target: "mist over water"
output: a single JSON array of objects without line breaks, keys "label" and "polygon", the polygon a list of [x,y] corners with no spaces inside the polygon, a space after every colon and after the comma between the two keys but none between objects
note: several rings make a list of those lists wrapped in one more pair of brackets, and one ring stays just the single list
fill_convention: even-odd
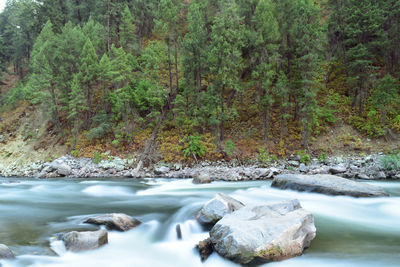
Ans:
[{"label": "mist over water", "polygon": [[[272,266],[398,266],[400,261],[400,183],[390,182],[372,182],[383,187],[392,194],[390,198],[373,198],[359,199],[347,197],[337,197],[272,189],[269,182],[262,181],[229,183],[219,182],[203,185],[193,185],[190,180],[174,180],[152,179],[145,180],[123,179],[96,180],[62,179],[46,180],[20,179],[0,179],[0,242],[9,246],[18,256],[15,261],[0,261],[3,266],[111,266],[115,267],[142,266],[238,266],[220,257],[215,252],[203,265],[193,247],[200,241],[208,237],[208,233],[203,230],[194,219],[201,206],[219,192],[227,194],[245,203],[261,203],[298,198],[303,206],[314,214],[317,231],[317,236],[303,256],[281,262],[267,264]],[[127,233],[109,232],[109,244],[99,249],[82,253],[66,252],[62,243],[52,238],[56,233],[77,230],[96,230],[95,226],[82,224],[83,220],[90,215],[107,213],[122,212],[141,220],[143,224]],[[176,224],[181,225],[183,240],[178,240],[176,234]]]}]

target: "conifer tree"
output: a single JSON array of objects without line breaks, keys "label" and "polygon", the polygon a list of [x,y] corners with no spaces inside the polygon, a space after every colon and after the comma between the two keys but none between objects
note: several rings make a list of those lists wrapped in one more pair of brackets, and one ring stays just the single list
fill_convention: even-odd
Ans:
[{"label": "conifer tree", "polygon": [[254,52],[252,55],[252,61],[256,62],[254,68],[252,75],[257,84],[258,90],[260,94],[260,106],[263,113],[263,122],[264,140],[268,142],[268,138],[270,131],[270,120],[272,105],[274,102],[274,97],[272,87],[273,80],[276,75],[277,65],[279,57],[278,52],[278,45],[280,38],[278,23],[274,15],[272,2],[268,0],[259,0],[253,18],[253,37],[251,41],[255,47]]},{"label": "conifer tree", "polygon": [[81,86],[78,76],[79,75],[74,75],[71,84],[71,91],[69,95],[68,112],[68,119],[72,122],[73,128],[72,132],[75,136],[76,139],[78,135],[80,128],[82,125],[81,121],[83,113],[88,110],[89,107],[87,105],[84,91]]},{"label": "conifer tree", "polygon": [[139,45],[137,44],[136,31],[136,27],[134,24],[134,19],[128,6],[125,6],[125,8],[122,13],[122,18],[121,23],[119,28],[120,38],[119,42],[120,46],[124,48],[125,51],[131,53],[135,54],[137,53],[139,49]]},{"label": "conifer tree", "polygon": [[220,13],[215,17],[215,21],[212,27],[211,38],[208,61],[212,83],[212,87],[209,92],[215,99],[213,102],[216,113],[215,121],[218,125],[219,141],[221,142],[225,139],[224,132],[225,122],[233,110],[226,105],[225,97],[229,90],[234,93],[240,89],[238,74],[242,67],[242,60],[241,49],[243,45],[243,35],[242,18],[239,17],[237,6],[234,0],[229,0],[220,5]]},{"label": "conifer tree", "polygon": [[92,112],[94,111],[93,103],[94,91],[94,85],[96,84],[98,76],[98,58],[94,48],[90,39],[87,39],[82,51],[81,58],[80,56],[79,78],[83,86],[85,92],[86,100],[86,104],[88,108],[85,120],[88,127],[90,124],[90,120],[92,116]]},{"label": "conifer tree", "polygon": [[387,113],[391,108],[393,103],[399,100],[399,88],[398,81],[389,74],[386,75],[386,76],[379,80],[375,88],[372,93],[371,98],[373,107],[379,110],[381,118],[381,123],[384,125],[386,121]]},{"label": "conifer tree", "polygon": [[180,113],[180,118],[187,118],[183,120],[194,125],[199,126],[201,120],[204,122],[204,118],[200,118],[199,110],[205,104],[202,100],[202,82],[204,73],[207,67],[207,42],[208,34],[205,19],[205,13],[200,4],[196,2],[192,2],[189,7],[189,11],[187,16],[188,24],[188,31],[182,43],[182,60],[184,79],[184,86],[181,93],[176,99],[175,112]]}]

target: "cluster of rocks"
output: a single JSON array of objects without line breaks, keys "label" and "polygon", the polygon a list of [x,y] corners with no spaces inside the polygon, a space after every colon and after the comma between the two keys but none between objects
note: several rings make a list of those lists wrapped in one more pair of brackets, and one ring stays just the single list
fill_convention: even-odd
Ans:
[{"label": "cluster of rocks", "polygon": [[[316,234],[313,215],[308,211],[303,209],[298,200],[294,200],[256,205],[246,205],[239,201],[224,194],[219,193],[205,204],[197,215],[197,221],[204,226],[211,228],[208,239],[201,241],[196,247],[203,262],[215,251],[222,256],[243,265],[249,265],[273,261],[278,261],[301,255],[305,249],[309,247]],[[381,197],[390,196],[383,189],[378,186],[367,184],[332,175],[305,175],[281,174],[274,178],[271,186],[276,188],[319,193],[330,195],[343,195],[355,197]]]},{"label": "cluster of rocks", "polygon": [[274,261],[278,261],[301,255],[305,249],[309,247],[316,234],[313,215],[308,211],[302,208],[298,200],[294,200],[256,205],[246,205],[228,196],[221,194],[217,194],[215,198],[207,202],[200,211],[198,217],[198,221],[203,224],[209,225],[213,225],[210,232],[210,238],[200,242],[197,247],[202,260],[206,260],[211,253],[215,251],[223,257],[244,265]]},{"label": "cluster of rocks", "polygon": [[273,163],[267,168],[255,165],[249,166],[240,166],[235,162],[203,162],[197,165],[189,167],[181,164],[159,164],[148,168],[144,168],[138,173],[135,172],[136,163],[134,159],[121,159],[117,157],[110,158],[96,163],[90,158],[75,158],[67,155],[57,159],[52,162],[39,162],[23,166],[16,165],[0,166],[0,176],[9,177],[38,177],[42,178],[63,177],[80,177],[84,178],[89,177],[132,177],[136,178],[151,177],[174,178],[195,178],[194,183],[208,183],[214,181],[228,181],[261,180],[271,179],[280,174],[333,174],[346,178],[379,180],[380,179],[400,179],[400,170],[385,170],[382,166],[382,160],[383,154],[360,157],[335,157],[323,160],[312,159],[308,164],[302,164],[300,156],[292,156],[285,160],[281,160]]},{"label": "cluster of rocks", "polygon": [[[100,226],[101,225],[105,226],[107,230],[102,229],[95,231],[73,231],[65,233],[60,233],[56,234],[55,238],[62,241],[67,251],[75,252],[79,252],[96,249],[105,245],[108,244],[108,230],[115,230],[123,232],[131,230],[142,223],[138,220],[125,214],[117,213],[113,213],[111,214],[106,214],[87,218],[83,223],[87,223]],[[15,259],[15,255],[13,253],[7,246],[0,244],[0,260],[3,259],[10,260]]]},{"label": "cluster of rocks", "polygon": [[[68,251],[77,252],[95,249],[107,244],[108,244],[108,233],[105,229],[101,229],[97,231],[88,231],[82,232],[74,231],[66,233],[58,234],[56,238],[64,242],[65,247]],[[128,231],[136,227],[142,223],[138,220],[125,214],[119,213],[114,213],[110,214],[106,214],[87,218],[83,223],[93,224],[96,225],[101,226],[101,225],[105,226],[107,230],[115,230],[123,232]]]}]

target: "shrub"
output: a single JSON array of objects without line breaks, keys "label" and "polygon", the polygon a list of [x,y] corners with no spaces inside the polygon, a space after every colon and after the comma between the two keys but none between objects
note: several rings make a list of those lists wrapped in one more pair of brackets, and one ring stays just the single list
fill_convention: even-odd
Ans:
[{"label": "shrub", "polygon": [[80,151],[78,150],[72,150],[71,152],[71,156],[75,158],[79,158],[80,154]]},{"label": "shrub", "polygon": [[195,134],[196,135],[191,135],[186,137],[182,140],[185,145],[185,146],[183,150],[183,155],[187,158],[191,156],[193,156],[196,162],[198,158],[202,158],[205,154],[206,150],[204,146],[201,142],[201,138],[199,135]]},{"label": "shrub", "polygon": [[300,151],[296,154],[300,156],[300,162],[304,164],[308,164],[311,160],[311,156],[307,153],[306,152],[305,150],[302,150]]},{"label": "shrub", "polygon": [[398,170],[400,167],[400,157],[396,154],[391,154],[389,155],[383,156],[380,163],[382,168],[388,171],[394,170]]},{"label": "shrub", "polygon": [[270,164],[271,160],[268,150],[262,147],[260,149],[259,147],[258,161],[260,165],[265,167],[266,166]]},{"label": "shrub", "polygon": [[235,154],[237,149],[234,142],[231,140],[227,140],[225,143],[225,147],[224,149],[228,157],[230,157]]}]

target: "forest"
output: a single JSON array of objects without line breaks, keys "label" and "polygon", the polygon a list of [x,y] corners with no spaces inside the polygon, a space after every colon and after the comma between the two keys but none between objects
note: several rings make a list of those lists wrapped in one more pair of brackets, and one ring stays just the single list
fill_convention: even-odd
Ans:
[{"label": "forest", "polygon": [[306,151],[318,135],[327,132],[339,122],[349,124],[368,138],[396,138],[400,131],[400,106],[399,89],[400,67],[400,0],[120,0],[58,0],[7,0],[6,7],[0,15],[0,83],[4,75],[18,75],[19,82],[10,90],[1,90],[0,108],[3,113],[25,103],[42,109],[48,120],[47,128],[63,142],[73,156],[83,156],[96,150],[111,150],[121,152],[142,151],[145,158],[158,149],[164,161],[195,160],[202,158],[215,159],[242,156],[244,152],[284,156],[295,151]]}]

